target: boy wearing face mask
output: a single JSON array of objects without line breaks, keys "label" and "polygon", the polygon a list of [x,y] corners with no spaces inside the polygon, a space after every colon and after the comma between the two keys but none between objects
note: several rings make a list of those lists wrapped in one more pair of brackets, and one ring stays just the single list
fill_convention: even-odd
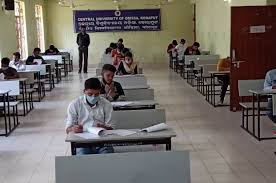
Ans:
[{"label": "boy wearing face mask", "polygon": [[116,72],[116,67],[110,64],[105,64],[102,69],[102,84],[101,93],[107,100],[111,101],[115,101],[119,99],[123,99],[125,94],[124,93],[123,89],[120,83],[113,81],[114,76]]},{"label": "boy wearing face mask", "polygon": [[8,58],[4,58],[1,60],[1,64],[0,73],[2,75],[4,75],[4,79],[14,79],[19,78],[19,76],[16,69],[13,68],[9,66],[10,62],[10,59]]},{"label": "boy wearing face mask", "polygon": [[131,52],[127,52],[125,55],[125,59],[121,62],[118,68],[117,73],[120,75],[126,75],[137,74],[138,72],[138,64],[133,61],[133,54]]},{"label": "boy wearing face mask", "polygon": [[[99,127],[104,128],[107,130],[112,130],[114,126],[111,122],[112,113],[113,109],[111,103],[104,98],[100,96],[101,86],[101,82],[96,78],[90,78],[85,81],[84,95],[72,101],[68,108],[67,112],[66,129],[66,133],[82,133],[86,131],[90,127]],[[90,154],[94,154],[113,153],[114,151],[112,147],[95,147],[91,148],[77,148],[77,155]]]}]

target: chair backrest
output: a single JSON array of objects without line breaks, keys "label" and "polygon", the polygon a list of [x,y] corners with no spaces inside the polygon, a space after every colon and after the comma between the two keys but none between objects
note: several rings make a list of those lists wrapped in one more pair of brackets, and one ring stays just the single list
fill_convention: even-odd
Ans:
[{"label": "chair backrest", "polygon": [[195,65],[194,67],[197,71],[198,70],[200,69],[199,65],[213,64],[217,64],[219,60],[215,60],[211,59],[212,60],[198,60],[194,61]]},{"label": "chair backrest", "polygon": [[239,80],[238,83],[239,96],[242,97],[248,96],[252,96],[253,95],[249,93],[249,90],[263,90],[264,86],[264,81],[266,80],[262,79],[257,79],[255,80]]},{"label": "chair backrest", "polygon": [[209,71],[216,71],[217,69],[217,64],[206,64],[202,65],[202,70],[203,68],[202,75],[204,77],[209,77],[210,76]]},{"label": "chair backrest", "polygon": [[19,80],[9,80],[11,81],[7,80],[8,81],[3,80],[5,81],[0,81],[0,86],[1,90],[12,90],[9,92],[9,96],[16,96],[20,95],[20,85]]},{"label": "chair backrest", "polygon": [[28,78],[28,81],[27,79],[26,84],[30,85],[28,84],[34,84],[35,81],[34,74],[33,72],[20,72],[18,73],[20,78]]},{"label": "chair backrest", "polygon": [[51,65],[51,69],[54,70],[55,70],[56,64],[57,61],[55,60],[45,60],[46,63]]},{"label": "chair backrest", "polygon": [[218,62],[220,57],[218,56],[220,55],[186,55],[185,58],[185,64],[189,65],[191,61],[195,61],[194,62],[197,60],[206,60],[204,61],[209,60],[216,60],[216,62]]},{"label": "chair backrest", "polygon": [[177,183],[191,183],[190,168],[190,157],[188,151],[181,151],[175,152],[171,151],[163,152],[165,151],[154,152],[141,152],[119,153],[115,153],[98,155],[76,156],[71,156],[55,157],[55,175],[56,183],[86,183],[90,182],[101,183],[106,183],[110,182],[117,183],[144,183],[148,182],[155,183],[166,183],[170,182]]},{"label": "chair backrest", "polygon": [[26,65],[26,70],[29,71],[27,70],[31,71],[35,71],[39,70],[40,71],[40,75],[42,75],[43,76],[47,74],[46,69],[46,65],[42,64],[43,65]]},{"label": "chair backrest", "polygon": [[131,101],[146,100],[154,100],[154,89],[126,89],[125,91],[124,89],[125,96],[127,101]]},{"label": "chair backrest", "polygon": [[45,60],[57,60],[58,62],[58,64],[62,64],[63,62],[62,55],[44,55],[41,57]]},{"label": "chair backrest", "polygon": [[154,109],[150,110],[137,110],[117,111],[113,111],[112,117],[112,121],[115,123],[115,127],[118,129],[140,129],[155,125],[161,123],[166,123],[166,119],[165,110],[163,109]]}]

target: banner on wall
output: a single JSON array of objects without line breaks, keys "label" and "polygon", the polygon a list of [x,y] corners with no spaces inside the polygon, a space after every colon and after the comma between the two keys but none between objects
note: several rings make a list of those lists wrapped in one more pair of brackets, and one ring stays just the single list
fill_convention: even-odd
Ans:
[{"label": "banner on wall", "polygon": [[142,9],[140,10],[94,10],[96,11],[88,10],[76,10],[73,12],[74,24],[74,28],[76,33],[80,31],[80,27],[84,24],[87,28],[87,32],[109,32],[132,31],[161,31],[161,22],[160,9]]}]

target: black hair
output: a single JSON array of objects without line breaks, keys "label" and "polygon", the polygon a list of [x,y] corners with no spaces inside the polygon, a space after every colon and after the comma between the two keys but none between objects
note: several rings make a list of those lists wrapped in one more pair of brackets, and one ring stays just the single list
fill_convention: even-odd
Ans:
[{"label": "black hair", "polygon": [[123,48],[122,51],[123,56],[124,55],[128,52],[130,52],[130,49],[128,48]]},{"label": "black hair", "polygon": [[39,48],[34,48],[33,52],[41,52],[41,49]]},{"label": "black hair", "polygon": [[183,42],[186,43],[186,40],[185,39],[181,39],[182,44]]},{"label": "black hair", "polygon": [[50,45],[49,48],[53,50],[54,48],[55,50],[55,46],[54,45]]},{"label": "black hair", "polygon": [[112,48],[106,48],[105,53],[106,54],[111,53],[112,52]]},{"label": "black hair", "polygon": [[86,80],[84,85],[85,89],[85,90],[90,89],[98,90],[101,89],[101,83],[98,78],[90,78]]},{"label": "black hair", "polygon": [[173,45],[177,45],[177,43],[178,45],[177,40],[173,40],[172,43]]},{"label": "black hair", "polygon": [[113,49],[116,49],[117,48],[117,44],[115,43],[110,43],[110,46],[109,47]]},{"label": "black hair", "polygon": [[109,71],[115,73],[117,71],[116,67],[110,64],[105,64],[102,69],[102,72],[107,71]]},{"label": "black hair", "polygon": [[121,38],[117,41],[123,43],[123,39]]},{"label": "black hair", "polygon": [[133,58],[133,54],[130,52],[126,52],[125,55],[125,57],[128,57]]},{"label": "black hair", "polygon": [[81,29],[82,28],[86,29],[86,26],[85,25],[81,25]]},{"label": "black hair", "polygon": [[201,47],[200,46],[200,44],[198,42],[194,42],[193,46]]},{"label": "black hair", "polygon": [[19,58],[21,57],[20,53],[19,52],[15,52],[14,54],[13,52],[13,55]]},{"label": "black hair", "polygon": [[9,66],[10,60],[9,58],[5,57],[3,59],[2,57],[1,64],[3,68],[3,65]]}]

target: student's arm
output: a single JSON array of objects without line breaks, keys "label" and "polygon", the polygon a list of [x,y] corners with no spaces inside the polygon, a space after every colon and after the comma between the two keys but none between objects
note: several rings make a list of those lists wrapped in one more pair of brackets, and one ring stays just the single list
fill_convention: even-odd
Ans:
[{"label": "student's arm", "polygon": [[76,43],[79,45],[77,46],[81,46],[79,44],[79,33],[77,36]]},{"label": "student's arm", "polygon": [[74,102],[70,104],[67,110],[66,128],[66,133],[68,134],[69,132],[82,133],[83,131],[83,127],[80,125],[78,125],[78,115],[76,107],[76,105]]},{"label": "student's arm", "polygon": [[90,44],[90,37],[88,33],[87,36],[88,34],[88,37],[87,48]]},{"label": "student's arm", "polygon": [[273,88],[272,84],[272,80],[270,74],[270,73],[269,71],[266,75],[264,85],[264,90],[268,90]]},{"label": "student's arm", "polygon": [[33,61],[32,62],[31,56],[29,56],[26,61],[26,65],[31,65]]},{"label": "student's arm", "polygon": [[119,66],[117,70],[117,74],[123,74],[123,66],[124,68],[123,63],[122,61],[119,65]]}]

